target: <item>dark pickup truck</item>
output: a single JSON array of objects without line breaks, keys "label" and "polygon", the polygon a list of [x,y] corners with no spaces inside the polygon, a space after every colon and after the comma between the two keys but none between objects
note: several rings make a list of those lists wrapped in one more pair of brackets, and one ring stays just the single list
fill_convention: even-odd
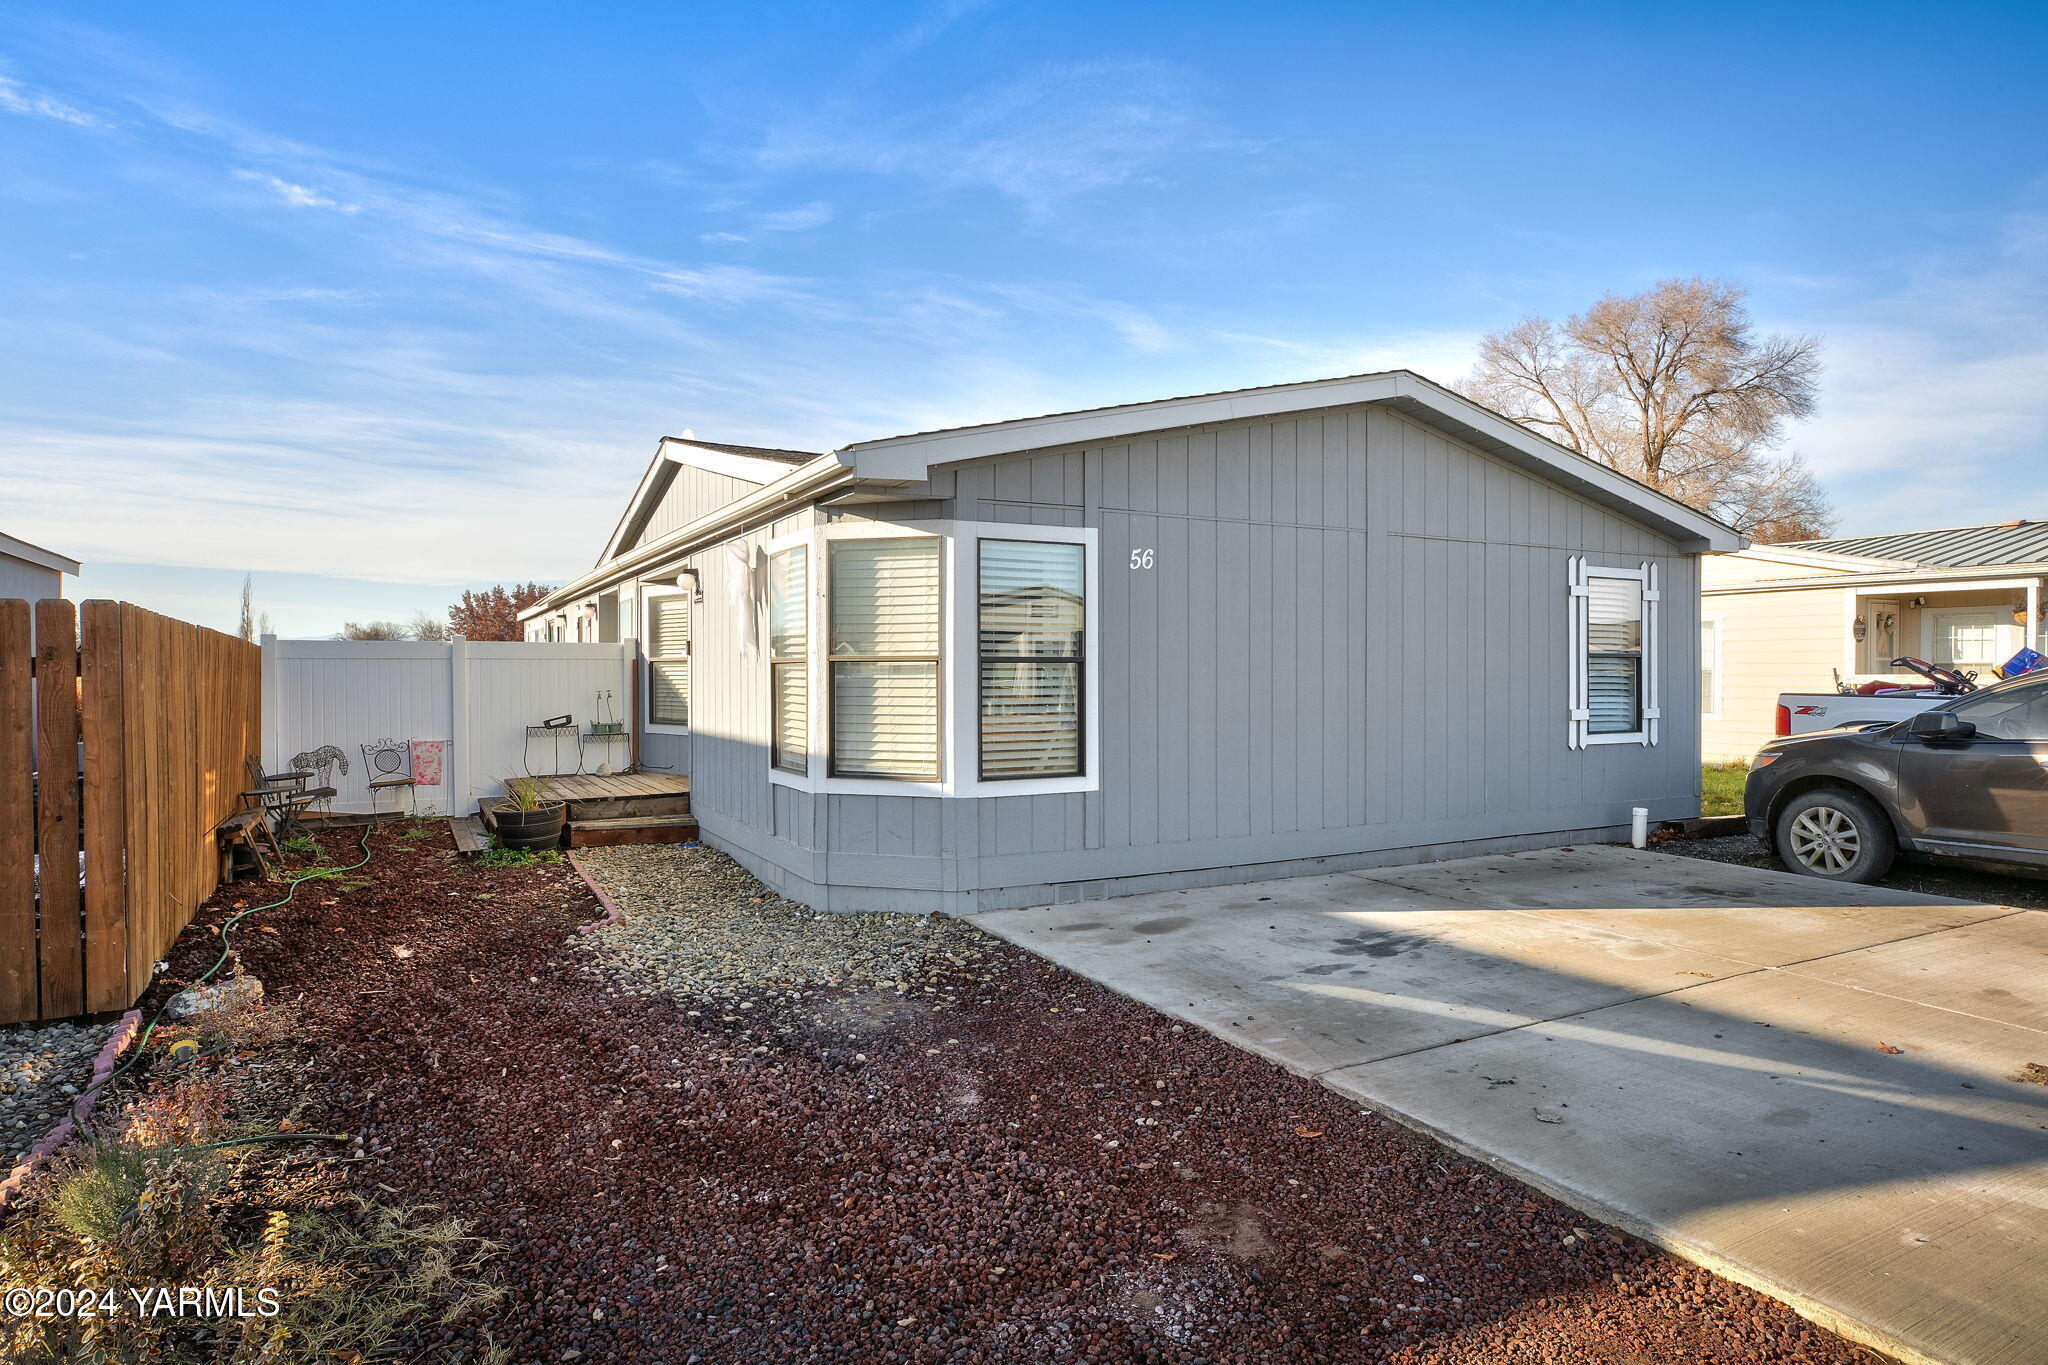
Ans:
[{"label": "dark pickup truck", "polygon": [[1744,790],[1748,825],[1793,870],[1838,881],[1869,882],[1883,876],[1900,853],[1963,861],[2005,871],[2048,875],[2048,677],[2036,672],[1961,696],[1896,723],[1858,726],[1784,738],[1767,745],[1756,756]]}]

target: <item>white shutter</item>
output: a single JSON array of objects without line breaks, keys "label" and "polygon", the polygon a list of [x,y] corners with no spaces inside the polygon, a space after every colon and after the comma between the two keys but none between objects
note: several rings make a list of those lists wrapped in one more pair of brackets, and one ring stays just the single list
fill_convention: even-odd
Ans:
[{"label": "white shutter", "polygon": [[841,540],[831,541],[829,652],[831,659],[832,774],[840,776],[927,780],[939,779],[939,706],[940,568],[938,540],[931,537]]},{"label": "white shutter", "polygon": [[650,597],[647,604],[648,716],[652,723],[682,726],[688,725],[690,620],[690,592],[682,591]]}]

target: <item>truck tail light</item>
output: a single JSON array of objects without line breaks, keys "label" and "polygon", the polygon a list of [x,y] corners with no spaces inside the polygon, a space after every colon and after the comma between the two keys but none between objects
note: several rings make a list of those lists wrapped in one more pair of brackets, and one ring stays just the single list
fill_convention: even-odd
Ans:
[{"label": "truck tail light", "polygon": [[1791,735],[1791,713],[1788,706],[1780,704],[1776,707],[1775,734],[1782,737]]}]

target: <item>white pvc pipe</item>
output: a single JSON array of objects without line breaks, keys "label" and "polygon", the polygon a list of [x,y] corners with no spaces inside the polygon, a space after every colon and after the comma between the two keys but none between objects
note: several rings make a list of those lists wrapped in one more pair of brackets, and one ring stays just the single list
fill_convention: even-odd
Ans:
[{"label": "white pvc pipe", "polygon": [[1634,807],[1632,811],[1631,844],[1634,848],[1643,849],[1647,847],[1648,819],[1647,807]]}]

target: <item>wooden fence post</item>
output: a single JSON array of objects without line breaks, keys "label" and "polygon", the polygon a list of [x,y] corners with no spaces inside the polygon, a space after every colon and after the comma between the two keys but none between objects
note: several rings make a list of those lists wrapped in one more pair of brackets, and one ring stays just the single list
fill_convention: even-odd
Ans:
[{"label": "wooden fence post", "polygon": [[127,868],[124,853],[127,829],[126,808],[123,641],[120,603],[95,599],[81,604],[81,726],[84,756],[83,835],[85,862],[85,1009],[95,1012],[119,1010],[129,1005]]},{"label": "wooden fence post", "polygon": [[31,821],[33,752],[30,608],[24,600],[0,599],[0,1023],[34,1019],[38,1012],[35,918],[35,830]]},{"label": "wooden fence post", "polygon": [[78,743],[79,735],[77,625],[74,605],[65,599],[38,600],[34,608],[36,643],[37,814],[39,906],[38,952],[40,1012],[46,1018],[62,1018],[84,1010],[83,945],[79,876],[80,850]]},{"label": "wooden fence post", "polygon": [[156,836],[159,802],[153,799],[152,772],[156,761],[153,731],[161,726],[160,709],[150,704],[161,688],[163,664],[158,648],[157,617],[125,602],[121,606],[124,677],[134,685],[124,685],[123,777],[128,873],[128,986],[131,999],[139,997],[151,981],[155,948],[152,913],[162,876]]}]

